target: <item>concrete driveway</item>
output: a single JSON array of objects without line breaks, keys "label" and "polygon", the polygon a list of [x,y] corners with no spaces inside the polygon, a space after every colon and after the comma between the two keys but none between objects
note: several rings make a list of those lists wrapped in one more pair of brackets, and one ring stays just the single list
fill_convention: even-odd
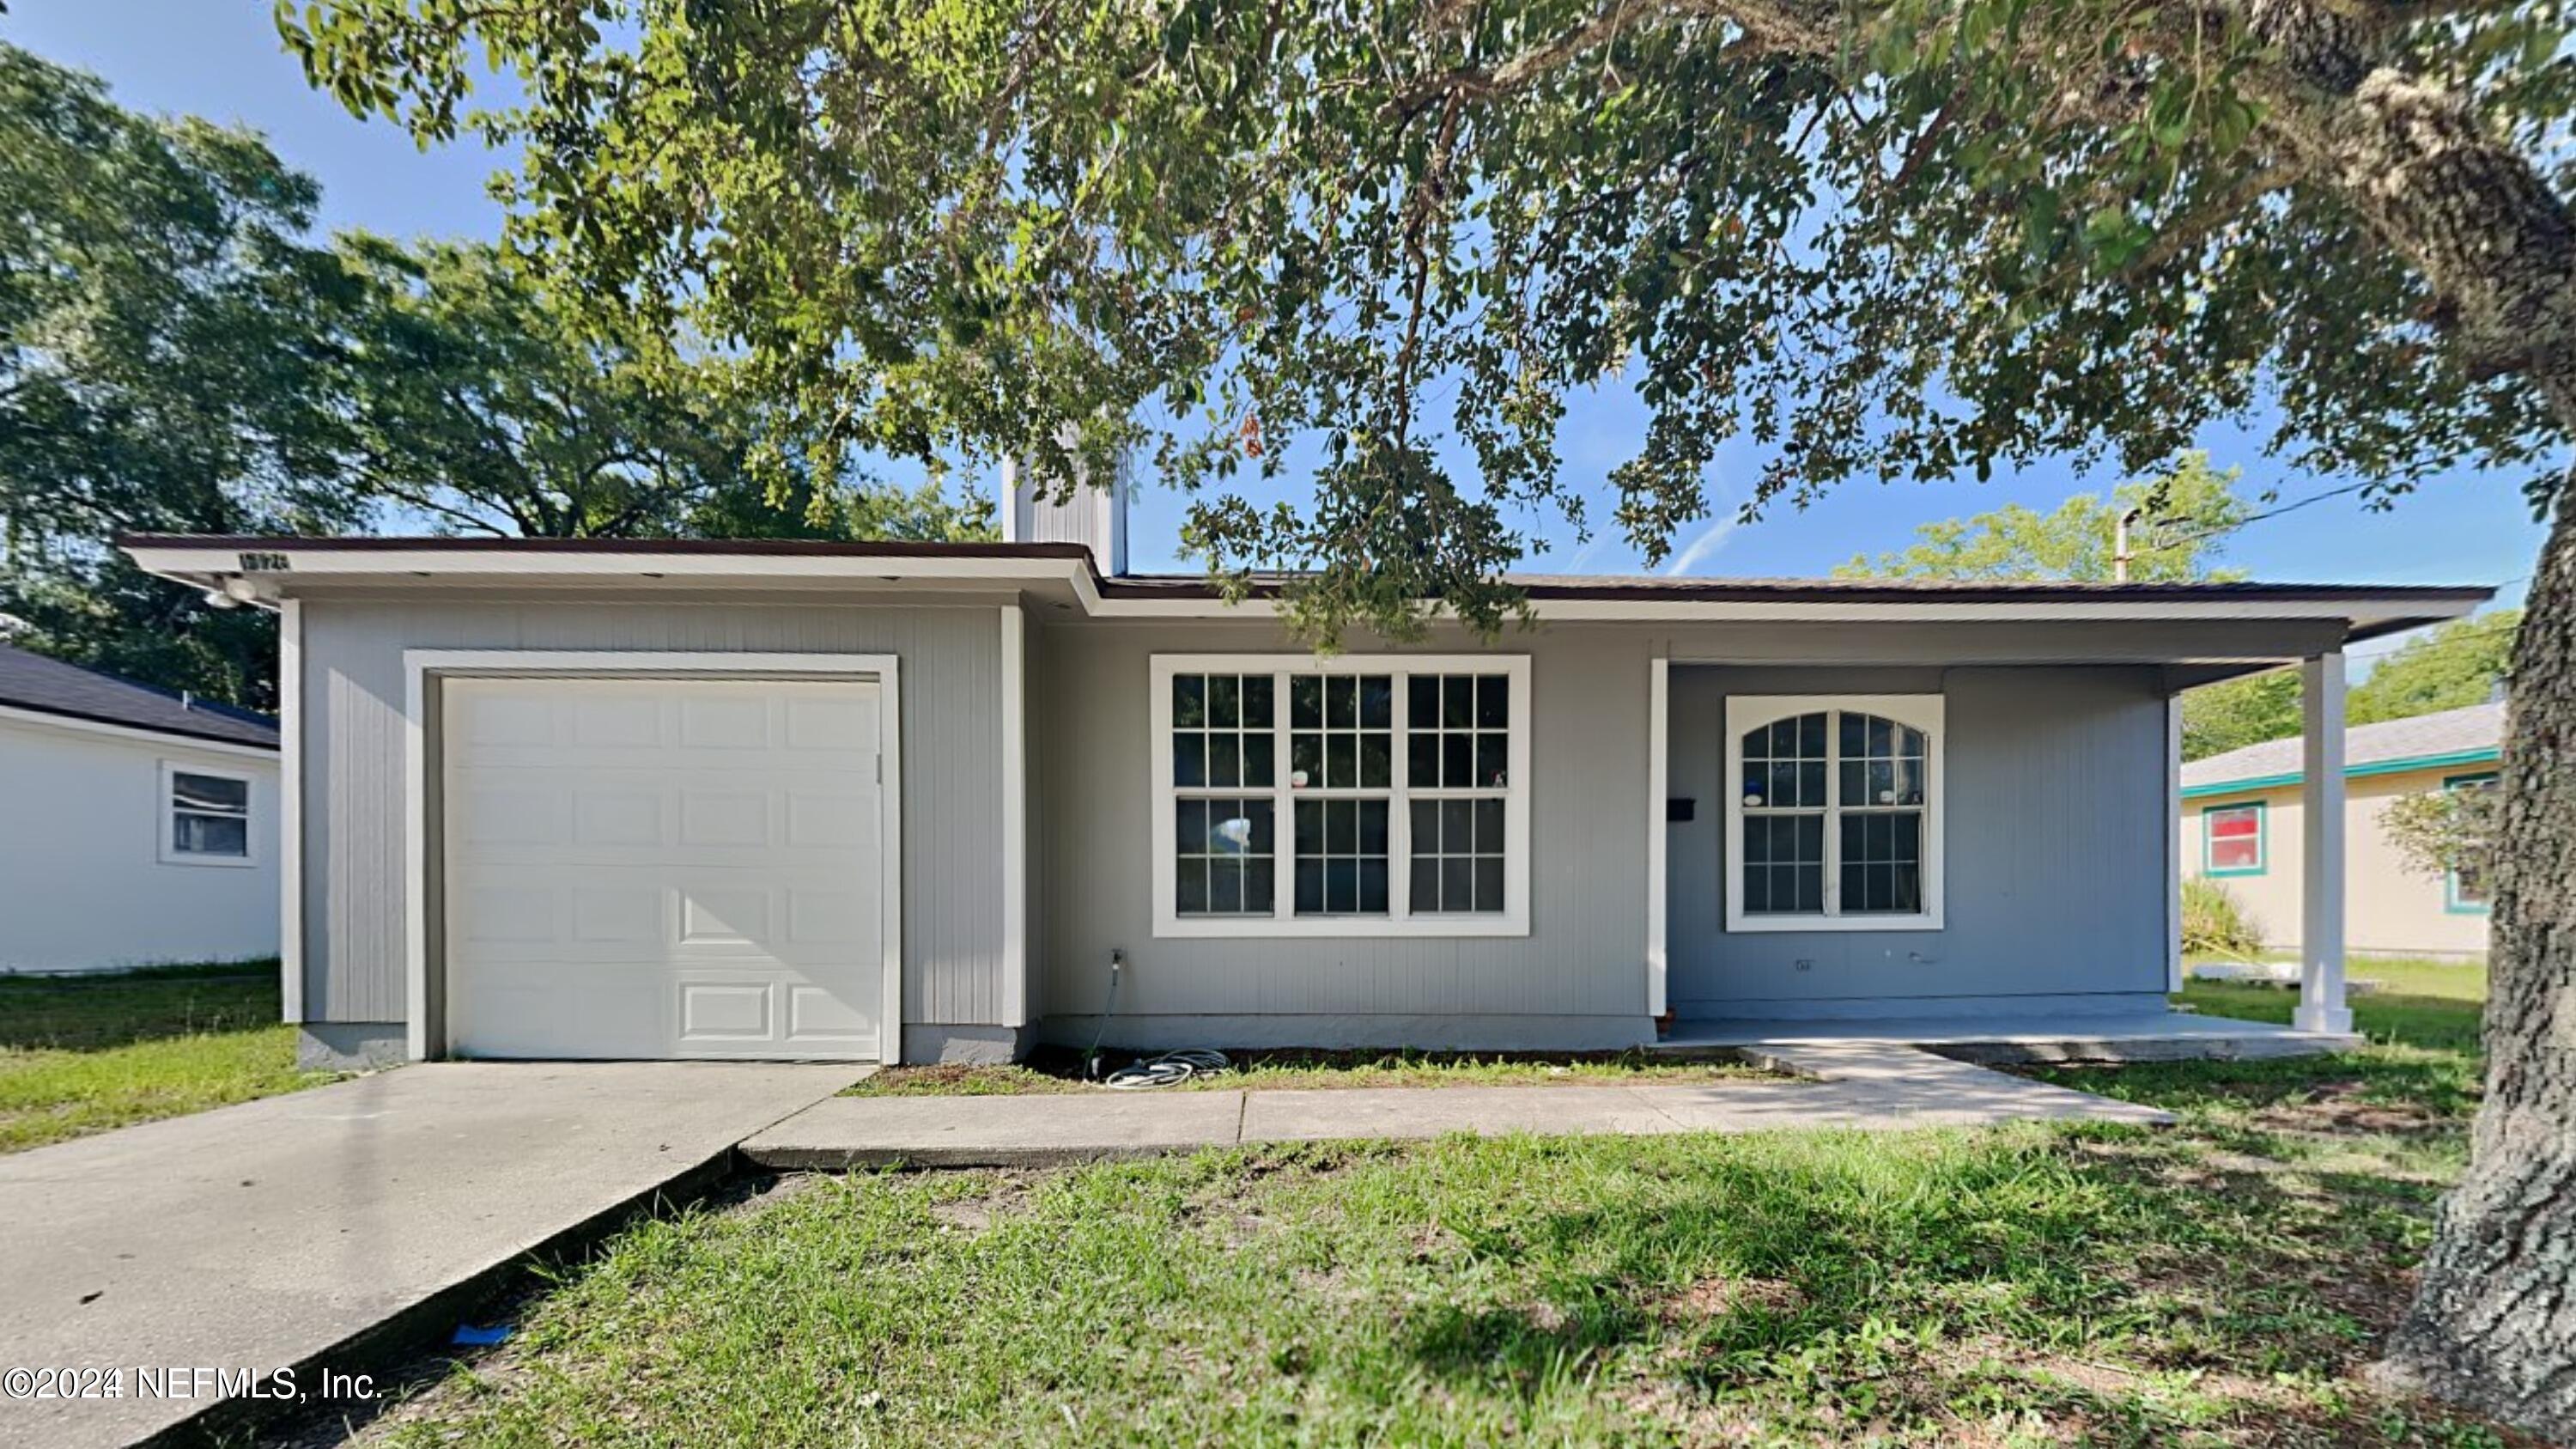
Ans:
[{"label": "concrete driveway", "polygon": [[[0,1445],[126,1444],[189,1419],[223,1395],[221,1375],[295,1369],[293,1390],[311,1397],[352,1340],[408,1312],[414,1325],[463,1307],[458,1290],[511,1260],[723,1160],[736,1143],[864,1076],[866,1067],[727,1063],[454,1063],[417,1066],[0,1158],[0,1369],[112,1370],[121,1396],[39,1399],[14,1371],[0,1386]],[[103,1378],[71,1386],[104,1395]]]}]

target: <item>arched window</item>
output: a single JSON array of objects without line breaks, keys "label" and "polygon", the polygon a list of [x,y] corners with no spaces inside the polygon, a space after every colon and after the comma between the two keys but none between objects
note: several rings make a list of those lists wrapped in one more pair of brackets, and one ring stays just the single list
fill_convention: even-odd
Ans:
[{"label": "arched window", "polygon": [[1941,696],[1808,697],[1736,696],[1728,700],[1728,926],[1735,930],[1938,928],[1941,914],[1938,803]]}]

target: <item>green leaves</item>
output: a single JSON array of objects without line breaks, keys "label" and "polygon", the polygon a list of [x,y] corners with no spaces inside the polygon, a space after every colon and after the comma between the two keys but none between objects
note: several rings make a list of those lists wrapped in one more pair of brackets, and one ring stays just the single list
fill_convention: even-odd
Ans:
[{"label": "green leaves", "polygon": [[[124,112],[91,79],[0,46],[0,515],[9,522],[0,609],[22,624],[15,641],[219,699],[270,704],[273,630],[258,611],[209,611],[195,591],[138,574],[107,545],[116,532],[330,532],[359,527],[569,536],[989,537],[990,505],[949,497],[937,484],[883,488],[859,470],[852,441],[780,402],[798,396],[789,347],[713,356],[677,328],[669,298],[597,306],[490,245],[404,244],[356,233],[322,246],[308,236],[319,192],[247,132]],[[789,343],[836,335],[839,321],[810,314],[785,320]],[[866,421],[896,429],[904,418],[891,406]]]},{"label": "green leaves", "polygon": [[[808,437],[962,467],[1020,454],[1047,476],[1072,477],[1133,444],[1197,502],[1187,539],[1221,577],[1258,567],[1316,572],[1297,615],[1323,640],[1355,624],[1414,628],[1417,596],[1450,599],[1483,623],[1510,612],[1500,575],[1546,518],[1580,519],[1581,491],[1606,481],[1619,527],[1651,559],[1679,523],[1706,515],[1712,463],[1730,443],[1755,450],[1755,509],[1858,479],[1979,477],[2044,458],[2160,470],[2216,421],[2277,416],[2276,453],[2397,488],[2450,466],[2535,463],[2565,441],[2529,389],[2462,369],[2426,325],[2432,298],[2273,125],[2283,63],[2224,10],[2092,0],[1884,0],[1863,6],[1613,10],[1579,0],[1348,7],[1333,0],[1080,0],[1032,9],[1010,0],[774,0],[757,7],[664,0],[317,0],[286,28],[322,83],[435,139],[469,123],[524,147],[512,232],[547,285],[587,309],[689,328]],[[2564,29],[2556,3],[2400,27],[2389,58],[2474,85],[2491,122],[2538,152],[2576,106],[2576,82],[2541,38]],[[1633,391],[1648,418],[1608,459],[1569,470],[1557,444],[1567,397],[1597,387]],[[1311,510],[1237,508],[1236,478],[1294,463],[1317,487]],[[462,116],[475,79],[495,67],[519,79],[523,108]]]},{"label": "green leaves", "polygon": [[0,510],[9,540],[0,564],[0,612],[20,622],[11,642],[239,703],[266,704],[273,640],[264,615],[206,610],[196,592],[139,574],[105,546],[116,531],[259,532],[340,527],[358,513],[358,501],[329,467],[336,430],[319,332],[339,295],[330,258],[302,241],[318,196],[311,180],[286,169],[256,136],[195,121],[143,118],[112,105],[96,81],[0,43],[0,335]]},{"label": "green leaves", "polygon": [[2228,577],[2212,568],[2228,534],[2250,511],[2235,492],[2238,470],[2212,470],[2205,454],[2193,453],[2168,475],[2121,485],[2108,496],[2078,493],[2045,515],[2018,503],[1972,517],[1919,527],[1916,544],[1873,560],[1857,557],[1835,571],[1836,578],[2040,579],[2107,581],[2115,577],[2119,519],[2130,516],[2131,578],[2144,583]]}]

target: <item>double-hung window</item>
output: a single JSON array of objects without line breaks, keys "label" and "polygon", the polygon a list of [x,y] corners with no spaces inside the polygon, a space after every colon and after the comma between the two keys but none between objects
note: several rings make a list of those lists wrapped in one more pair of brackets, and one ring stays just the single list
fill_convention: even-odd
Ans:
[{"label": "double-hung window", "polygon": [[1151,666],[1156,932],[1160,936],[1526,935],[1528,931],[1529,666],[1527,656],[1312,656],[1302,655],[1157,655]]},{"label": "double-hung window", "polygon": [[2209,877],[2260,876],[2268,871],[2268,827],[2266,802],[2259,801],[2207,806],[2201,812],[2204,832],[2202,874]]},{"label": "double-hung window", "polygon": [[249,865],[253,863],[252,808],[252,778],[234,772],[164,762],[161,769],[163,803],[159,860],[175,864]]},{"label": "double-hung window", "polygon": [[[2451,914],[2488,915],[2492,908],[2491,882],[2484,853],[2480,852],[2455,862],[2445,873],[2445,908]],[[2499,783],[2499,774],[2489,772],[2445,778],[2445,791],[2495,791]],[[2486,801],[2492,809],[2494,797],[2490,794]]]},{"label": "double-hung window", "polygon": [[1728,856],[1726,896],[1729,931],[1939,929],[1943,918],[1941,826],[1943,699],[1937,695],[1824,697],[1747,695],[1727,699]]}]

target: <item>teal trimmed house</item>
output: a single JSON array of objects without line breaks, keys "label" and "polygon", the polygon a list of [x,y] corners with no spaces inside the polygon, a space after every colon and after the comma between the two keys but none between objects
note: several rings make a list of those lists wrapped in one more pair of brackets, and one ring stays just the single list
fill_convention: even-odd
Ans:
[{"label": "teal trimmed house", "polygon": [[[2475,870],[2454,870],[2435,877],[2411,868],[2387,837],[2379,818],[2394,799],[2427,791],[2491,788],[2498,778],[2505,707],[2501,701],[2352,728],[2346,733],[2345,800],[2347,951],[2363,955],[2481,959],[2487,950],[2489,902],[2485,882]],[[2183,766],[2180,805],[2183,874],[2217,880],[2251,913],[2268,949],[2295,954],[2302,946],[2305,784],[2299,739],[2264,742]]]}]

